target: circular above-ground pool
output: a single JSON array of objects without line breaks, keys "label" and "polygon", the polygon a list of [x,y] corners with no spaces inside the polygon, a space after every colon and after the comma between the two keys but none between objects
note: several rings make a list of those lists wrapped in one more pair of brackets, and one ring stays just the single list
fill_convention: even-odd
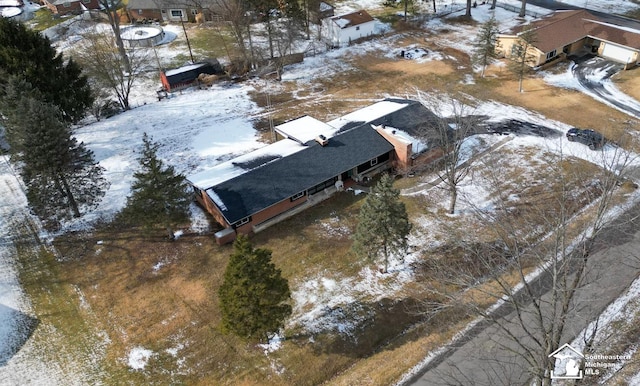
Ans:
[{"label": "circular above-ground pool", "polygon": [[121,29],[121,38],[129,48],[140,47],[151,47],[159,44],[163,41],[165,34],[161,27],[153,26],[129,26]]}]

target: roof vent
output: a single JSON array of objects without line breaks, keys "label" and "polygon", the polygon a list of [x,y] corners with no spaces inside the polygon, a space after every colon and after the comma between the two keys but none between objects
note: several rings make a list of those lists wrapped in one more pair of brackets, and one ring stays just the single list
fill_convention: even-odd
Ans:
[{"label": "roof vent", "polygon": [[316,142],[317,142],[322,146],[324,146],[328,144],[329,140],[324,135],[320,134],[315,138]]}]

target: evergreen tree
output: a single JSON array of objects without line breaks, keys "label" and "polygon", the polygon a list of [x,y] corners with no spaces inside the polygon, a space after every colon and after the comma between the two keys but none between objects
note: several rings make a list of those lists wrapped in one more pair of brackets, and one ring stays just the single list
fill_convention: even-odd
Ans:
[{"label": "evergreen tree", "polygon": [[[92,96],[86,77],[82,75],[80,67],[72,60],[65,61],[62,55],[57,53],[50,43],[49,39],[37,32],[29,29],[19,22],[4,18],[0,18],[0,70],[7,75],[16,75],[22,78],[42,93],[43,102],[54,103],[62,113],[63,120],[67,122],[74,122],[83,117],[86,110],[92,103]],[[6,81],[4,76],[0,80],[0,85]]]},{"label": "evergreen tree", "polygon": [[368,195],[359,213],[359,221],[354,238],[353,248],[358,255],[376,259],[382,253],[384,260],[384,272],[387,272],[389,257],[393,254],[399,254],[406,253],[408,246],[408,237],[411,227],[404,203],[399,200],[399,191],[393,187],[393,178],[388,174],[384,174]]},{"label": "evergreen tree", "polygon": [[134,173],[134,181],[131,188],[133,193],[128,197],[126,206],[122,213],[125,218],[137,224],[150,228],[159,225],[165,226],[170,238],[174,237],[173,229],[175,225],[188,219],[188,210],[190,201],[184,176],[176,172],[172,166],[165,167],[157,155],[159,144],[155,143],[145,132],[143,138],[143,148],[139,158],[140,170]]},{"label": "evergreen tree", "polygon": [[253,248],[247,236],[239,235],[234,244],[234,251],[231,256],[224,274],[224,281],[219,290],[219,294],[222,317],[222,325],[224,329],[246,339],[268,340],[269,334],[275,333],[284,326],[284,320],[292,313],[292,308],[287,302],[290,298],[290,292],[287,280],[281,276],[281,272],[271,261],[272,252],[267,249]]},{"label": "evergreen tree", "polygon": [[[95,162],[93,153],[71,136],[70,124],[64,121],[58,106],[37,99],[38,91],[27,89],[22,93],[11,92],[17,96],[16,103],[17,107],[7,129],[14,156],[19,162],[21,173],[27,187],[27,197],[33,211],[46,222],[57,224],[60,220],[78,216],[98,205],[109,185],[103,175],[104,169]],[[19,83],[27,88],[29,84]]]},{"label": "evergreen tree", "polygon": [[484,77],[486,67],[497,57],[496,46],[498,30],[499,26],[495,18],[491,17],[489,20],[482,24],[478,35],[474,43],[473,60],[475,64],[482,66],[481,76]]}]

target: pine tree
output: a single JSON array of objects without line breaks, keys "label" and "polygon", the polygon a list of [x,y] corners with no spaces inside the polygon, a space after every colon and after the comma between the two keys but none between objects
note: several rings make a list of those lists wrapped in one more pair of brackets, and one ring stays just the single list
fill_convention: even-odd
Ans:
[{"label": "pine tree", "polygon": [[268,340],[269,334],[275,333],[284,326],[284,320],[292,313],[292,308],[287,302],[290,298],[290,292],[287,280],[281,276],[281,272],[271,261],[272,252],[267,249],[253,248],[247,236],[239,235],[234,244],[234,251],[231,256],[224,274],[224,281],[219,290],[223,329],[246,339],[263,341]]},{"label": "pine tree", "polygon": [[157,155],[159,144],[153,142],[145,132],[143,138],[143,148],[139,158],[140,170],[134,173],[134,181],[131,188],[133,193],[128,197],[126,206],[122,213],[124,218],[147,228],[152,228],[157,225],[163,225],[171,238],[173,238],[175,225],[188,219],[188,210],[190,201],[184,176],[176,172],[172,166],[165,167]]},{"label": "pine tree", "polygon": [[[22,78],[42,93],[43,101],[54,104],[60,109],[64,122],[75,122],[84,116],[86,110],[92,103],[92,97],[86,77],[82,75],[80,67],[71,59],[67,61],[51,45],[49,39],[39,33],[28,28],[21,23],[5,18],[0,18],[0,70],[6,75],[16,75]],[[6,77],[2,76],[0,80],[0,85],[5,82]],[[3,95],[0,91],[0,100]]]},{"label": "pine tree", "polygon": [[399,191],[393,187],[393,178],[388,174],[384,174],[368,195],[359,213],[359,220],[354,238],[353,248],[358,255],[374,259],[378,258],[381,252],[384,260],[384,273],[388,270],[389,257],[393,254],[401,254],[406,253],[408,246],[408,237],[411,227],[405,206],[399,199]]},{"label": "pine tree", "polygon": [[475,64],[482,66],[481,77],[484,77],[486,67],[497,57],[496,46],[498,30],[499,26],[495,18],[493,16],[482,25],[478,35],[474,43],[473,60]]},{"label": "pine tree", "polygon": [[108,186],[107,182],[103,175],[104,169],[95,162],[93,153],[71,136],[70,124],[63,120],[62,114],[57,106],[37,99],[38,92],[27,90],[15,100],[19,107],[7,130],[16,136],[9,136],[13,150],[20,149],[13,155],[19,162],[21,173],[27,187],[27,197],[33,211],[46,222],[56,225],[60,220],[78,216],[96,207],[101,200]]}]

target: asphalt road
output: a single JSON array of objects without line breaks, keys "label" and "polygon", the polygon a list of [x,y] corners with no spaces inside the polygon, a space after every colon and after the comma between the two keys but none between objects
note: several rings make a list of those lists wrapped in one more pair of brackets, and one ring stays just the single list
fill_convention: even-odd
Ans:
[{"label": "asphalt road", "polygon": [[[435,358],[420,373],[406,384],[425,386],[446,385],[522,385],[528,382],[527,362],[513,351],[522,352],[513,339],[506,337],[506,333],[494,323],[485,321],[470,330],[454,345]],[[614,223],[598,237],[597,252],[590,258],[584,285],[577,293],[561,343],[570,342],[613,301],[640,275],[640,203],[613,222]],[[521,342],[527,344],[527,338],[521,323],[515,320],[516,314],[505,307],[497,311],[501,316],[502,324]],[[543,275],[533,284],[542,295],[543,304],[548,301],[551,278],[547,275]],[[530,306],[525,314],[529,317],[534,317]]]}]

